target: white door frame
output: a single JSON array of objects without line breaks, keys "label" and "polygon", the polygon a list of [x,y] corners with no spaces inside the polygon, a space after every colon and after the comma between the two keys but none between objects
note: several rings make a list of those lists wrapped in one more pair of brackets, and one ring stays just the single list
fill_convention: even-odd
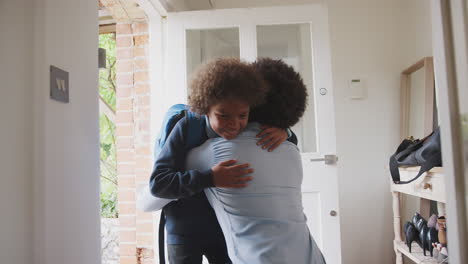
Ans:
[{"label": "white door frame", "polygon": [[467,89],[468,84],[466,75],[468,71],[467,66],[468,59],[467,55],[468,39],[466,20],[466,2],[462,0],[431,0],[432,16],[434,60],[437,96],[439,108],[444,171],[446,176],[447,214],[449,258],[449,263],[468,263],[468,252],[466,206],[466,193],[464,180],[465,172],[463,141],[461,130],[460,113],[458,95],[458,89]]}]

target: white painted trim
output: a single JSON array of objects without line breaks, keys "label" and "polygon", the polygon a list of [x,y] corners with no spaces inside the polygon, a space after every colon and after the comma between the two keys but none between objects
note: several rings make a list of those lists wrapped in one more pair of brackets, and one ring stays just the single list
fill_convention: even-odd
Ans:
[{"label": "white painted trim", "polygon": [[463,189],[464,166],[463,149],[461,142],[461,133],[457,91],[457,87],[452,32],[452,27],[450,19],[450,1],[442,0],[433,0],[431,3],[432,15],[433,37],[434,61],[436,81],[436,87],[439,109],[443,158],[444,170],[447,176],[446,180],[447,210],[448,239],[448,245],[450,253],[450,263],[468,263],[468,259],[466,229],[465,208],[464,203],[465,199]]},{"label": "white painted trim", "polygon": [[[138,2],[145,11],[148,18],[149,44],[150,88],[151,86],[150,105],[152,106],[161,105],[164,95],[160,92],[164,92],[165,83],[163,67],[165,56],[164,57],[165,45],[165,19],[164,17],[167,12],[162,6],[155,7],[155,2],[159,3],[159,1],[149,0],[138,0]],[[150,138],[154,139],[159,128],[158,124],[161,124],[164,112],[164,108],[151,107]]]}]

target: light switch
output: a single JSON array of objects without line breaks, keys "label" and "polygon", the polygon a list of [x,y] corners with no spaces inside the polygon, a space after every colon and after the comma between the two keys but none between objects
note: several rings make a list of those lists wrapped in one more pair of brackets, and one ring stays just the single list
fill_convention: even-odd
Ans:
[{"label": "light switch", "polygon": [[63,70],[51,65],[50,68],[50,98],[61,102],[68,103],[69,101],[69,73]]},{"label": "light switch", "polygon": [[365,86],[362,80],[360,79],[352,79],[349,84],[350,88],[350,99],[363,99],[367,97],[367,91]]}]

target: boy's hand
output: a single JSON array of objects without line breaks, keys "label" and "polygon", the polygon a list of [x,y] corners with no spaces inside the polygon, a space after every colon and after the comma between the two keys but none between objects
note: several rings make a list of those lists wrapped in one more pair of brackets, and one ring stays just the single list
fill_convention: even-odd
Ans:
[{"label": "boy's hand", "polygon": [[262,131],[258,134],[257,135],[258,138],[262,138],[257,142],[257,145],[262,146],[263,150],[268,148],[269,153],[275,149],[288,138],[288,135],[285,129],[263,125],[261,127]]},{"label": "boy's hand", "polygon": [[252,180],[252,176],[244,176],[251,173],[255,170],[248,167],[251,166],[247,163],[235,165],[237,161],[235,160],[228,160],[219,163],[211,168],[213,172],[213,182],[216,187],[231,188],[239,188],[246,187],[248,181]]}]

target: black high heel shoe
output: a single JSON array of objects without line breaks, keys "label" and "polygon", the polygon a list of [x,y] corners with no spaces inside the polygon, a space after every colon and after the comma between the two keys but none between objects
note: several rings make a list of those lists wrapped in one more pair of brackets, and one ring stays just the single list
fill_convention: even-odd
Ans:
[{"label": "black high heel shoe", "polygon": [[[427,249],[430,253],[431,257],[433,257],[433,243],[438,242],[438,233],[434,227],[428,228],[426,224],[425,223],[424,226],[423,224],[419,233],[420,245],[423,250],[423,253],[425,257],[426,255],[426,251]],[[419,224],[422,221],[418,221]]]},{"label": "black high heel shoe", "polygon": [[404,226],[404,230],[406,239],[406,245],[408,246],[410,254],[411,252],[411,244],[414,240],[415,241],[418,243],[419,243],[419,239],[418,234],[416,228],[412,222],[407,221]]},{"label": "black high heel shoe", "polygon": [[418,232],[421,232],[425,226],[427,229],[427,222],[424,218],[420,217],[417,221],[417,223],[415,225]]},{"label": "black high heel shoe", "polygon": [[428,231],[426,235],[426,243],[428,243],[428,249],[430,252],[431,257],[433,257],[433,250],[434,248],[433,243],[435,243],[439,242],[438,237],[438,232],[435,227],[432,227],[428,228]]},{"label": "black high heel shoe", "polygon": [[418,220],[422,218],[420,214],[417,212],[416,211],[412,218],[412,222],[416,227],[416,225],[418,221]]},{"label": "black high heel shoe", "polygon": [[[426,255],[426,249],[429,250],[429,248],[427,238],[428,228],[426,224],[423,224],[419,233],[420,245],[423,250],[423,253],[425,257]],[[419,220],[418,223],[420,222]]]}]

